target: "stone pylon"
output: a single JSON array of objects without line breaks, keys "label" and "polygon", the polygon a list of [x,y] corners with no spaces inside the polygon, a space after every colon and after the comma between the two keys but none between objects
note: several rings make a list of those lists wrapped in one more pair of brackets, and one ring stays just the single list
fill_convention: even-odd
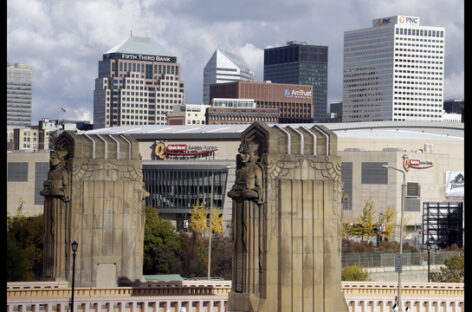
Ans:
[{"label": "stone pylon", "polygon": [[341,289],[341,249],[342,221],[341,217],[343,186],[341,179],[341,159],[337,155],[337,136],[322,125],[309,128],[298,126],[269,126],[256,122],[243,132],[237,160],[236,181],[228,195],[233,199],[233,241],[234,245],[233,260],[232,290],[229,296],[228,311],[274,312],[297,311],[335,312],[348,311]]},{"label": "stone pylon", "polygon": [[73,260],[71,244],[74,240],[79,244],[76,255],[75,278],[75,285],[81,287],[114,287],[121,281],[134,283],[142,278],[144,230],[145,216],[144,198],[149,195],[144,188],[142,173],[142,161],[136,140],[127,135],[87,135],[66,131],[55,140],[55,150],[51,152],[48,178],[41,193],[45,198],[44,207],[45,235],[43,265],[43,276],[45,280],[71,281]]}]

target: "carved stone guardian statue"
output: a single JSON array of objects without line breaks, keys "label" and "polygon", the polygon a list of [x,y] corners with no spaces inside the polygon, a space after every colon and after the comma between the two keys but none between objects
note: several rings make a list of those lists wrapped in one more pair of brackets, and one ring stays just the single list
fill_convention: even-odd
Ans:
[{"label": "carved stone guardian statue", "polygon": [[336,134],[321,126],[295,128],[278,125],[271,127],[261,123],[254,123],[242,133],[237,163],[235,184],[227,195],[233,199],[233,257],[232,290],[229,295],[227,311],[239,312],[286,311],[347,312],[347,306],[341,290],[341,244],[342,222],[341,217],[342,201],[341,159],[337,155]]}]

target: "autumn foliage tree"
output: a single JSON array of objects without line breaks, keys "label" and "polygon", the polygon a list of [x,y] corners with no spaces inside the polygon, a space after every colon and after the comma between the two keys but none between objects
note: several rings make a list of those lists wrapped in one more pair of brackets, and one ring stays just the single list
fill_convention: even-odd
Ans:
[{"label": "autumn foliage tree", "polygon": [[394,232],[396,223],[395,222],[398,211],[390,206],[388,206],[385,212],[380,216],[379,221],[380,224],[383,224],[383,229],[382,234],[383,232],[385,239],[389,239]]},{"label": "autumn foliage tree", "polygon": [[208,229],[207,218],[208,214],[202,201],[201,205],[197,199],[197,202],[193,205],[193,209],[191,213],[189,225],[191,231],[201,234],[208,232],[209,228]]},{"label": "autumn foliage tree", "polygon": [[[198,201],[193,205],[193,210],[191,214],[189,225],[191,230],[197,233],[202,234],[209,232],[209,223],[208,212],[205,208],[203,203],[200,204]],[[223,233],[223,218],[220,214],[220,209],[213,207],[211,215],[211,221],[212,233],[220,234]]]},{"label": "autumn foliage tree", "polygon": [[358,236],[360,236],[362,241],[365,237],[367,239],[371,236],[376,235],[375,231],[376,225],[374,222],[374,208],[373,201],[368,200],[365,204],[362,215],[359,217],[358,222],[359,226],[358,231]]}]

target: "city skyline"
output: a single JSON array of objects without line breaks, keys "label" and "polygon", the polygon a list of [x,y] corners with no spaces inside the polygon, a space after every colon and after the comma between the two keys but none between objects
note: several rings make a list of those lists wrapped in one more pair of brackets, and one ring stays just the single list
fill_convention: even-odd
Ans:
[{"label": "city skyline", "polygon": [[169,50],[174,51],[182,67],[182,80],[185,84],[185,103],[196,104],[201,103],[203,68],[217,47],[240,55],[254,72],[258,82],[263,80],[263,52],[265,48],[281,46],[292,40],[305,41],[309,44],[328,46],[328,104],[342,100],[343,37],[345,31],[369,27],[371,19],[396,15],[419,16],[423,25],[445,26],[446,35],[445,50],[445,76],[444,99],[464,98],[464,3],[459,1],[447,2],[396,1],[389,3],[343,1],[336,3],[322,1],[315,3],[304,1],[258,3],[243,1],[228,3],[220,1],[156,3],[124,1],[120,3],[88,1],[70,4],[63,1],[50,2],[31,0],[7,2],[7,49],[8,61],[29,64],[33,70],[33,123],[44,117],[53,119],[58,118],[62,107],[68,112],[63,118],[92,120],[94,82],[97,72],[97,60],[109,49],[129,37],[131,32],[137,36],[148,36]]}]

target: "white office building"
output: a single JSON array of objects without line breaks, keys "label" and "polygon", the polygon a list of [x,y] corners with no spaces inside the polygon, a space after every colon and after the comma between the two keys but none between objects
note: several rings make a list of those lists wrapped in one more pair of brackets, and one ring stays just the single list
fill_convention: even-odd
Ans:
[{"label": "white office building", "polygon": [[254,81],[255,77],[254,72],[251,71],[246,63],[241,57],[226,51],[216,49],[212,56],[204,68],[203,79],[203,104],[210,104],[210,85],[213,84],[240,81]]},{"label": "white office building", "polygon": [[343,114],[342,122],[383,121],[442,121],[442,111],[444,88],[444,63],[445,31],[444,27],[426,26],[420,26],[420,18],[409,16],[394,16],[372,20],[372,27],[344,32]]}]

